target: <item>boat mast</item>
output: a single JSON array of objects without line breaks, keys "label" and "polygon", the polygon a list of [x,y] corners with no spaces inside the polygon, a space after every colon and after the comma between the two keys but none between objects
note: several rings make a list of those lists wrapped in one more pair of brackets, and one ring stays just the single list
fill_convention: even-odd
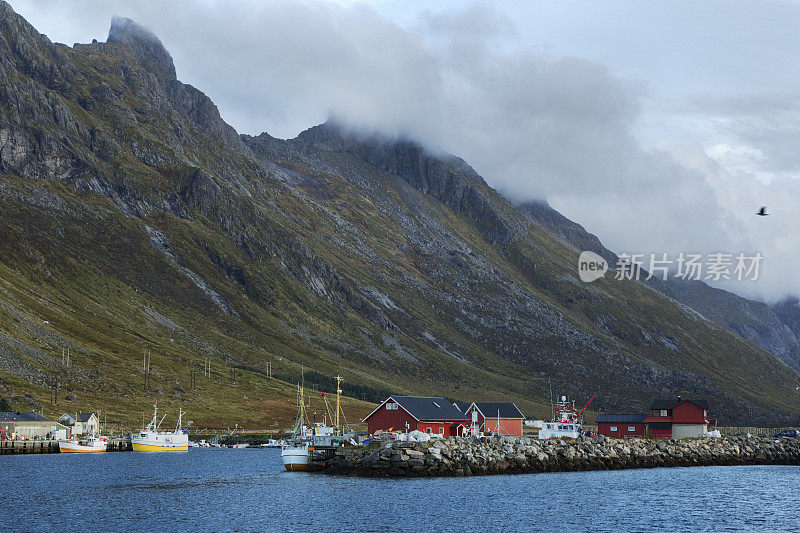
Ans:
[{"label": "boat mast", "polygon": [[152,431],[157,431],[157,406],[158,405],[154,404],[154,415],[152,421],[148,425],[147,430],[151,430],[152,427]]},{"label": "boat mast", "polygon": [[301,382],[299,388],[299,418],[298,425],[302,436],[306,418],[304,398],[304,369],[301,365]]},{"label": "boat mast", "polygon": [[336,377],[337,383],[336,409],[335,420],[336,436],[341,436],[340,423],[340,396],[342,392],[340,384],[342,379],[338,374]]}]

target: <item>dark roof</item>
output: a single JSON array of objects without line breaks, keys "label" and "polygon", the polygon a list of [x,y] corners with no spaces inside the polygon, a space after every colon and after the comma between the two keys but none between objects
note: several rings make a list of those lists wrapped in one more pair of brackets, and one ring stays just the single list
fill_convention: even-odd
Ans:
[{"label": "dark roof", "polygon": [[68,418],[74,421],[77,414],[77,421],[81,423],[88,422],[91,416],[95,414],[95,412],[80,412],[76,413],[66,413],[59,418],[60,419]]},{"label": "dark roof", "polygon": [[449,401],[442,397],[390,396],[394,400],[410,413],[418,420],[454,420],[463,421],[467,420],[466,416],[462,413]]},{"label": "dark roof", "polygon": [[524,419],[524,416],[514,403],[502,402],[475,402],[474,404],[486,419],[487,418],[497,417],[499,412],[499,418],[511,418],[515,419],[520,418]]},{"label": "dark roof", "polygon": [[0,412],[0,421],[49,421],[49,419],[38,414],[33,412],[24,413],[16,412]]},{"label": "dark roof", "polygon": [[598,414],[597,416],[596,423],[642,423],[647,417],[647,415],[641,414]]},{"label": "dark roof", "polygon": [[657,399],[653,400],[650,406],[651,410],[671,409],[683,402],[687,401],[695,404],[704,409],[708,409],[708,404],[706,400],[702,399],[695,399],[679,397],[675,399]]},{"label": "dark roof", "polygon": [[453,402],[454,406],[462,413],[466,413],[467,409],[471,406],[471,403],[465,402]]}]

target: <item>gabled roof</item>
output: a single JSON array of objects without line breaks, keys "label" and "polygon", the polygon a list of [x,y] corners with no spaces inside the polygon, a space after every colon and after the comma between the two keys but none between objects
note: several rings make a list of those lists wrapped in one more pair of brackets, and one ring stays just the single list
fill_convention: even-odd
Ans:
[{"label": "gabled roof", "polygon": [[432,397],[398,396],[391,396],[385,400],[372,412],[364,418],[364,422],[390,400],[397,403],[414,418],[419,421],[427,420],[434,421],[467,421],[466,416],[460,412],[450,401],[442,397]]},{"label": "gabled roof", "polygon": [[643,423],[647,417],[647,415],[641,414],[598,414],[597,416],[596,423]]},{"label": "gabled roof", "polygon": [[524,419],[524,416],[514,403],[506,402],[474,402],[473,404],[485,418],[495,418],[497,417],[509,419]]},{"label": "gabled roof", "polygon": [[706,400],[702,399],[693,399],[679,397],[675,399],[657,399],[653,400],[650,406],[651,410],[671,409],[683,402],[690,402],[704,409],[708,409],[708,404]]},{"label": "gabled roof", "polygon": [[49,419],[34,412],[23,413],[17,412],[0,412],[0,421],[50,421]]},{"label": "gabled roof", "polygon": [[453,402],[453,405],[462,413],[466,413],[466,412],[472,404],[467,402]]},{"label": "gabled roof", "polygon": [[77,414],[77,422],[83,423],[88,422],[92,415],[97,414],[93,412],[79,412],[77,413],[66,413],[59,418],[59,420],[64,419],[68,419],[74,422]]}]

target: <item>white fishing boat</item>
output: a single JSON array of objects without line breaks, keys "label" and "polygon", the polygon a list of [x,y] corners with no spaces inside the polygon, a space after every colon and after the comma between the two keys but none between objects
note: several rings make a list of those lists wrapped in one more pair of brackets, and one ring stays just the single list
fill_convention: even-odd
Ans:
[{"label": "white fishing boat", "polygon": [[157,419],[157,406],[154,405],[154,413],[153,418],[146,428],[136,434],[131,434],[131,440],[133,451],[188,451],[189,445],[188,434],[181,428],[182,420],[182,408],[179,412],[179,418],[174,432],[160,432],[159,428],[166,415],[162,418],[160,422]]},{"label": "white fishing boat", "polygon": [[66,439],[58,441],[60,453],[94,453],[105,452],[107,449],[107,437],[90,435],[82,439]]},{"label": "white fishing boat", "polygon": [[565,396],[561,396],[561,398],[554,408],[553,421],[543,423],[539,433],[539,439],[544,440],[552,438],[571,438],[576,439],[583,435],[581,417],[583,413],[596,396],[595,394],[580,411],[576,409],[573,402],[569,402]]},{"label": "white fishing boat", "polygon": [[288,471],[307,471],[309,467],[309,454],[312,443],[307,434],[307,416],[305,411],[304,386],[304,382],[298,385],[297,397],[298,405],[298,411],[292,438],[285,440],[281,450],[281,456],[284,467]]},{"label": "white fishing boat", "polygon": [[281,451],[281,455],[284,466],[287,471],[307,471],[309,468],[309,449],[310,443],[304,439],[298,439],[297,441],[293,441],[284,445]]},{"label": "white fishing boat", "polygon": [[[340,411],[341,377],[337,376],[337,392],[336,413],[333,419],[336,426],[329,426],[323,416],[323,423],[309,424],[307,418],[303,384],[298,385],[298,414],[292,437],[284,440],[281,450],[282,463],[287,471],[306,471],[310,469],[312,456],[319,447],[330,449],[341,444],[339,420]],[[325,401],[326,407],[331,414],[326,400]]]},{"label": "white fishing boat", "polygon": [[[101,435],[101,429],[98,425],[91,434],[87,435],[83,438],[79,438],[75,436],[69,439],[60,439],[58,442],[60,453],[101,453],[107,450],[108,437]],[[78,415],[76,412],[75,420],[78,421]]]}]

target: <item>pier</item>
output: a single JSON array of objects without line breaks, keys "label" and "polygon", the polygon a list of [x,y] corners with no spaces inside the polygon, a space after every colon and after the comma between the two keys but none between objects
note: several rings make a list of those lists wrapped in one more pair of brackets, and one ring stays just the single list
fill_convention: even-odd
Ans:
[{"label": "pier", "polygon": [[129,436],[123,436],[121,437],[113,437],[109,438],[107,445],[107,452],[114,452],[131,451],[133,450]]},{"label": "pier", "polygon": [[[50,440],[6,440],[0,441],[0,455],[43,453],[60,453],[59,445],[57,440],[48,439]],[[106,452],[132,451],[132,445],[128,436],[109,438]]]},{"label": "pier", "polygon": [[783,438],[750,436],[672,440],[632,439],[610,439],[601,436],[595,439],[556,439],[544,440],[508,437],[491,437],[483,441],[472,438],[454,438],[433,439],[428,442],[383,442],[364,447],[345,447],[337,449],[333,458],[328,461],[324,473],[370,477],[425,477],[602,470],[666,467],[756,465],[800,465],[800,438],[794,437]]},{"label": "pier", "polygon": [[44,453],[59,453],[59,448],[57,440],[4,440],[0,442],[0,455],[17,454]]},{"label": "pier", "polygon": [[330,462],[335,456],[336,450],[340,447],[328,446],[311,446],[309,449],[309,466],[308,464],[309,471],[323,471],[328,468]]}]

